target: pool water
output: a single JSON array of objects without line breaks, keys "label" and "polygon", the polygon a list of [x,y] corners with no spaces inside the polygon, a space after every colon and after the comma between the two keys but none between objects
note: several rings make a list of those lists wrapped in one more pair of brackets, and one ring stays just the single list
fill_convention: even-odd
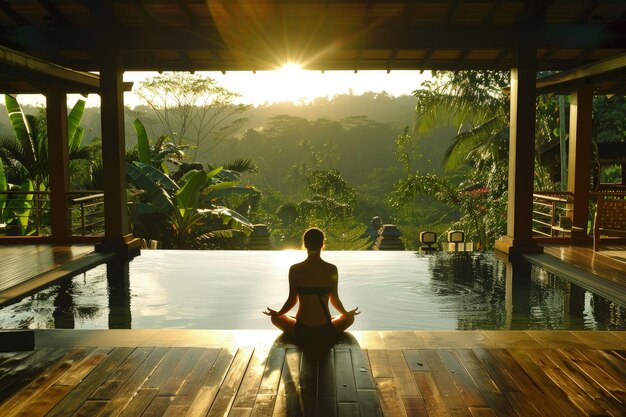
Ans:
[{"label": "pool water", "polygon": [[[358,330],[581,329],[626,330],[625,307],[594,294],[552,274],[528,264],[505,265],[491,253],[454,253],[418,254],[411,252],[364,251],[356,252],[329,251],[323,253],[323,258],[339,267],[339,294],[347,309],[358,307],[362,312],[351,329]],[[127,264],[103,265],[28,297],[16,304],[0,309],[0,328],[120,328],[273,329],[269,319],[261,313],[268,306],[279,310],[288,292],[287,273],[290,265],[303,260],[306,255],[303,251],[147,251]]]}]

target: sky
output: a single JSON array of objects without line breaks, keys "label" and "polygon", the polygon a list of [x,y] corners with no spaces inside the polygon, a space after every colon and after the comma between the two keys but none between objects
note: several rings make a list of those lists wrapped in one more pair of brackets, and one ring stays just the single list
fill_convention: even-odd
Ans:
[{"label": "sky", "polygon": [[[250,72],[236,71],[224,73],[218,72],[203,72],[199,73],[215,79],[223,87],[241,95],[241,103],[257,105],[268,103],[291,101],[295,103],[308,102],[317,97],[330,97],[351,92],[357,95],[367,92],[386,92],[393,96],[410,95],[419,85],[423,81],[430,78],[430,72],[410,71],[359,71],[355,73],[351,71],[303,71],[296,67],[287,66],[279,70]],[[153,72],[126,72],[123,80],[137,83],[159,73]],[[18,100],[23,104],[43,105],[45,101],[43,96],[29,95],[19,95]],[[132,108],[141,103],[132,92],[125,92],[124,103]],[[91,94],[87,100],[87,107],[99,106],[99,96]],[[72,105],[80,96],[73,95],[68,98],[68,105]]]}]

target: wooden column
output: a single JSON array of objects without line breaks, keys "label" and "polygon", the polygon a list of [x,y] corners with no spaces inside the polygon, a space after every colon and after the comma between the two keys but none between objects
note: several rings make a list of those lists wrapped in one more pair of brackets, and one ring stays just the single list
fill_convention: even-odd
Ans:
[{"label": "wooden column", "polygon": [[570,96],[570,127],[569,131],[568,174],[567,182],[569,191],[574,194],[574,200],[572,218],[573,231],[572,238],[587,238],[587,225],[589,210],[590,174],[591,170],[591,141],[593,89],[588,85],[580,85]]},{"label": "wooden column", "polygon": [[495,242],[496,249],[509,254],[536,252],[541,251],[532,238],[532,210],[534,167],[535,121],[536,97],[535,93],[536,81],[536,48],[522,44],[513,53],[514,66],[511,71],[510,130],[507,227],[507,234]]},{"label": "wooden column", "polygon": [[103,61],[100,74],[102,137],[102,153],[104,174],[105,214],[105,240],[96,248],[101,251],[113,251],[124,254],[134,251],[137,246],[129,231],[127,209],[126,186],[125,147],[123,93],[123,70],[120,52],[114,49],[107,48],[102,52]]},{"label": "wooden column", "polygon": [[53,88],[46,93],[46,104],[48,139],[48,164],[50,188],[51,223],[52,237],[55,242],[63,243],[68,241],[69,231],[69,217],[68,213],[69,199],[69,160],[67,115],[67,95],[58,88]]}]

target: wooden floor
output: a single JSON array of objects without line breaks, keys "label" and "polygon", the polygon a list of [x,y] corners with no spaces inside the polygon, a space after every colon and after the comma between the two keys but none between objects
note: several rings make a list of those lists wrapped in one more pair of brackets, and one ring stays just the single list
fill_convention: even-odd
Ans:
[{"label": "wooden floor", "polygon": [[626,248],[622,247],[616,247],[611,250],[604,250],[596,252],[591,248],[576,246],[544,246],[544,252],[565,262],[604,278],[626,288]]},{"label": "wooden floor", "polygon": [[277,332],[155,330],[151,331],[49,331],[36,334],[36,351],[0,354],[0,415],[4,417],[19,416],[306,416],[507,416],[530,417],[625,416],[626,410],[626,332],[554,332],[550,331],[488,332],[355,332],[333,348],[317,356],[276,339]]},{"label": "wooden floor", "polygon": [[0,245],[0,306],[7,304],[26,295],[43,288],[52,283],[103,262],[112,256],[111,254],[103,254],[91,253],[95,250],[93,245],[42,245]]}]

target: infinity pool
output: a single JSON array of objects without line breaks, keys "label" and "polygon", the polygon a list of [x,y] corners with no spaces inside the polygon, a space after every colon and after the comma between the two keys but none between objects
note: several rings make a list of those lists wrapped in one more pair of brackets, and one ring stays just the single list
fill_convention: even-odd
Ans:
[{"label": "infinity pool", "polygon": [[[359,307],[362,311],[352,328],[356,330],[546,329],[626,329],[625,308],[540,269],[526,264],[518,265],[507,274],[507,266],[490,253],[440,253],[427,255],[404,252],[363,251],[352,252],[323,252],[323,258],[338,265],[340,275],[339,294],[347,308]],[[0,310],[0,328],[135,328],[272,329],[269,319],[260,312],[266,307],[280,308],[287,294],[287,273],[290,265],[305,258],[303,251],[146,251],[128,264],[108,266],[103,265]]]}]

